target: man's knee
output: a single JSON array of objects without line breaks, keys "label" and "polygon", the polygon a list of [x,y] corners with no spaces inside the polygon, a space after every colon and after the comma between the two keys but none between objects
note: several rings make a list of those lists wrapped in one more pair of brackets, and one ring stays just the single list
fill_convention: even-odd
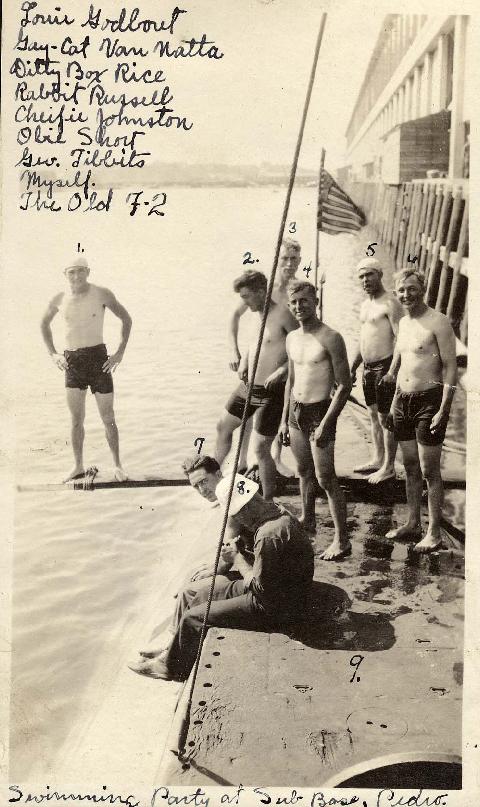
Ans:
[{"label": "man's knee", "polygon": [[266,460],[270,458],[271,454],[271,448],[274,438],[261,435],[257,433],[255,436],[255,452],[257,459]]},{"label": "man's knee", "polygon": [[441,480],[441,476],[440,465],[438,462],[430,461],[425,461],[421,463],[421,474],[424,479],[429,483]]},{"label": "man's knee", "polygon": [[314,482],[315,478],[315,470],[313,464],[307,460],[302,460],[304,461],[297,462],[297,470],[299,475],[304,481],[309,482]]},{"label": "man's knee", "polygon": [[383,413],[379,413],[379,417],[380,423],[383,429],[387,429],[388,427],[389,417],[389,413],[387,412],[381,412]]},{"label": "man's knee", "polygon": [[327,492],[331,491],[335,485],[337,479],[334,471],[329,469],[330,470],[320,471],[317,477],[320,487]]}]

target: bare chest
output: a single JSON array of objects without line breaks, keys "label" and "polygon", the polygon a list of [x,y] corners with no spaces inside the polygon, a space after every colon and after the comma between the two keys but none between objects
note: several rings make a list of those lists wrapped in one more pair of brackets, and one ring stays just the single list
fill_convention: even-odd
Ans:
[{"label": "bare chest", "polygon": [[366,301],[361,308],[360,319],[362,324],[367,324],[377,325],[388,316],[388,310],[386,304],[374,301]]},{"label": "bare chest", "polygon": [[432,357],[438,355],[438,344],[435,336],[433,332],[427,328],[416,323],[409,321],[406,327],[401,327],[399,332],[397,345],[400,353],[412,353],[418,356]]},{"label": "bare chest", "polygon": [[325,348],[318,338],[310,334],[305,334],[295,333],[290,342],[290,357],[295,364],[306,365],[322,364],[329,359],[329,355]]}]

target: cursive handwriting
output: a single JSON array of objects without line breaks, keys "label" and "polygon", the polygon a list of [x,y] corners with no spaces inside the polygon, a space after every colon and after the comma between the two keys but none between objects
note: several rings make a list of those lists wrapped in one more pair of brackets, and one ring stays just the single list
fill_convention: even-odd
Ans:
[{"label": "cursive handwriting", "polygon": [[[15,792],[15,797],[9,798],[9,803],[17,803],[22,802],[26,803],[31,802],[41,803],[43,801],[88,801],[96,803],[123,804],[129,807],[137,807],[141,803],[135,800],[136,797],[131,794],[125,797],[120,795],[107,794],[106,792],[101,794],[93,793],[86,794],[74,793],[61,793],[57,791],[51,791],[50,786],[45,786],[48,792],[39,794],[25,793],[16,785],[10,785],[9,790]],[[107,791],[107,786],[103,785],[102,790]]]},{"label": "cursive handwriting", "polygon": [[385,807],[389,804],[389,807],[445,807],[448,803],[448,793],[443,793],[435,797],[426,795],[423,795],[423,790],[419,788],[418,793],[407,795],[397,795],[395,791],[390,789],[382,789],[377,793],[376,807]]}]

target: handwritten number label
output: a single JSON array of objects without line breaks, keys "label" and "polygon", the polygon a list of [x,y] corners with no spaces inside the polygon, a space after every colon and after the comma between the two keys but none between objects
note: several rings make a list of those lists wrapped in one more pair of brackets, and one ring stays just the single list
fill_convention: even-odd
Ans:
[{"label": "handwritten number label", "polygon": [[[158,193],[153,196],[152,200],[153,204],[148,213],[148,216],[152,215],[153,212],[156,215],[164,216],[165,212],[158,210],[157,208],[161,207],[166,204],[167,197],[167,193],[161,192],[163,193]],[[160,198],[163,200],[156,203],[156,198]]]},{"label": "handwritten number label", "polygon": [[[153,214],[157,215],[164,216],[165,212],[158,209],[166,204],[167,198],[167,194],[163,192],[159,193],[153,195],[152,200],[146,200],[148,199],[141,200],[140,197],[143,196],[144,191],[135,191],[128,194],[126,198],[126,203],[130,205],[131,209],[129,214],[131,217],[135,216],[137,210],[143,206],[146,207],[150,207],[147,215],[149,216]],[[158,198],[160,201],[156,201]]]},{"label": "handwritten number label", "polygon": [[367,246],[366,254],[369,258],[370,257],[374,256],[376,250],[373,248],[379,244],[377,242],[373,242]]},{"label": "handwritten number label", "polygon": [[293,234],[296,233],[296,222],[294,221],[295,222],[290,222],[289,227],[289,233]]},{"label": "handwritten number label", "polygon": [[259,263],[259,259],[256,259],[252,257],[252,252],[248,251],[244,253],[243,258],[243,265]]},{"label": "handwritten number label", "polygon": [[[237,489],[239,493],[243,495],[245,492],[245,482],[242,480],[237,483]],[[248,494],[248,489],[247,492]]]},{"label": "handwritten number label", "polygon": [[359,654],[355,654],[357,655],[352,656],[350,660],[350,666],[355,668],[352,678],[350,679],[350,683],[353,683],[355,681],[360,682],[360,677],[356,675],[360,666],[365,657]]},{"label": "handwritten number label", "polygon": [[309,273],[312,271],[311,260],[308,267],[303,267],[303,270],[306,275],[307,279],[309,278]]},{"label": "handwritten number label", "polygon": [[194,442],[194,445],[196,448],[198,444],[198,454],[200,454],[202,450],[204,442],[205,442],[206,438],[202,437],[197,437]]},{"label": "handwritten number label", "polygon": [[418,256],[415,256],[411,257],[409,253],[408,256],[407,261],[410,263],[414,264],[417,262],[418,258]]},{"label": "handwritten number label", "polygon": [[83,254],[84,250],[82,247],[81,249],[81,245],[78,241],[77,246],[77,252],[82,252]]}]

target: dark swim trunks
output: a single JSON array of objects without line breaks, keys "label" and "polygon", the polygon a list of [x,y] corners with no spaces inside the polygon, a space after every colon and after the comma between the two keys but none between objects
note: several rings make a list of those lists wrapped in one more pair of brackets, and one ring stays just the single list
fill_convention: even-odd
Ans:
[{"label": "dark swim trunks", "polygon": [[[328,399],[308,404],[304,404],[297,401],[292,396],[290,400],[289,417],[289,426],[302,432],[309,440],[313,440],[315,429],[319,426],[325,415],[331,403],[331,399]],[[335,419],[325,432],[325,439],[329,440],[335,439],[336,429],[336,421]]]},{"label": "dark swim trunks", "polygon": [[65,372],[65,388],[77,388],[83,390],[90,386],[92,394],[97,392],[105,394],[113,392],[113,381],[111,372],[103,372],[102,367],[107,358],[107,350],[105,344],[82,348],[75,350],[65,350],[64,355],[67,361],[68,368]]},{"label": "dark swim trunks", "polygon": [[445,437],[446,426],[442,429],[432,433],[430,427],[433,417],[438,411],[441,404],[443,392],[443,385],[423,391],[410,393],[404,393],[397,390],[393,408],[393,429],[395,440],[400,441],[416,440],[423,445],[440,445]]},{"label": "dark swim trunks", "polygon": [[366,406],[377,405],[379,413],[389,413],[395,390],[395,384],[381,384],[379,387],[379,382],[388,371],[392,360],[392,356],[370,363],[364,362],[363,367],[363,372],[362,383]]},{"label": "dark swim trunks", "polygon": [[[271,391],[260,385],[254,385],[248,412],[248,419],[255,413],[254,427],[256,432],[264,436],[273,437],[277,434],[283,412],[285,383],[274,385]],[[226,403],[226,410],[235,417],[242,419],[247,395],[247,388],[245,383],[241,382]]]}]

